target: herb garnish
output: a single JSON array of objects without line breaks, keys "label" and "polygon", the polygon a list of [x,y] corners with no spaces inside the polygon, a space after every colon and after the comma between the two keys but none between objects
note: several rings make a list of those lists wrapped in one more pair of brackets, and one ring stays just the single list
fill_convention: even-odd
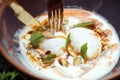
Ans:
[{"label": "herb garnish", "polygon": [[46,26],[38,27],[36,30],[41,32],[46,31],[49,27],[50,29],[50,25],[44,25]]},{"label": "herb garnish", "polygon": [[50,54],[48,55],[47,55],[45,59],[48,60],[52,59],[56,57],[56,54]]},{"label": "herb garnish", "polygon": [[31,35],[30,42],[32,44],[33,48],[36,48],[38,45],[40,41],[40,39],[44,37],[44,36],[38,33],[39,32],[35,32]]},{"label": "herb garnish", "polygon": [[69,33],[66,40],[65,48],[68,52],[68,48],[70,41],[70,33]]},{"label": "herb garnish", "polygon": [[42,62],[45,64],[53,63],[54,61],[54,59],[49,59],[51,60],[43,60]]},{"label": "herb garnish", "polygon": [[87,48],[87,43],[86,43],[82,45],[81,50],[81,55],[84,60],[84,63],[88,62],[87,61],[87,52],[88,46]]},{"label": "herb garnish", "polygon": [[47,56],[43,59],[43,63],[46,64],[54,62],[54,58],[56,58],[56,54],[48,54],[50,55],[45,55]]},{"label": "herb garnish", "polygon": [[83,23],[79,23],[73,26],[74,28],[79,27],[86,27],[94,25],[94,23],[92,22],[85,22]]}]

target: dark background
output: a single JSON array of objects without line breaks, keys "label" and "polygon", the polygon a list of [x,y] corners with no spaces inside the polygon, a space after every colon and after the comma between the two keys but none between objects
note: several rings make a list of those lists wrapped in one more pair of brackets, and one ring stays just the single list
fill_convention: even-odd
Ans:
[{"label": "dark background", "polygon": [[[102,5],[100,9],[96,11],[99,13],[107,19],[108,19],[109,22],[114,26],[116,30],[119,35],[119,39],[120,37],[120,0],[103,0],[102,3]],[[2,57],[1,52],[0,55],[0,76],[4,74],[4,73],[7,74],[9,73],[8,78],[4,79],[5,80],[10,80],[11,76],[11,75],[15,78],[12,80],[33,80],[33,79],[24,74],[17,70],[11,65]],[[116,80],[120,79],[120,77],[118,77],[112,80]]]},{"label": "dark background", "polygon": [[120,37],[120,0],[103,0],[103,3],[101,7],[98,11],[98,13],[99,13],[107,19],[108,19],[108,20],[115,28],[119,35],[119,39]]}]

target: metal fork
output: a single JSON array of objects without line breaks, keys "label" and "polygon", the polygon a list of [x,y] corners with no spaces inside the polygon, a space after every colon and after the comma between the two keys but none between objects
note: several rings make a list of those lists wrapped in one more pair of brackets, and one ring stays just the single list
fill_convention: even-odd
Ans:
[{"label": "metal fork", "polygon": [[63,15],[63,5],[62,0],[46,0],[48,13],[49,23],[50,26],[49,31],[54,34],[56,31],[61,31],[62,29]]}]

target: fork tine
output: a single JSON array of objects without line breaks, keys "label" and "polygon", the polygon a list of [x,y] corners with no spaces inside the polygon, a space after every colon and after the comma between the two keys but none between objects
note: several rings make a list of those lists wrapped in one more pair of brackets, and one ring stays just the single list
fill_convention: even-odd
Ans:
[{"label": "fork tine", "polygon": [[57,10],[55,10],[55,14],[54,23],[54,31],[55,33],[58,29],[57,28],[58,17],[57,16]]},{"label": "fork tine", "polygon": [[53,14],[53,10],[51,13],[50,21],[49,19],[50,25],[50,32],[53,33],[54,33],[53,30],[54,29],[53,26],[54,28],[53,23],[54,15]]},{"label": "fork tine", "polygon": [[[62,28],[63,18],[63,9],[60,9],[60,15],[61,13],[60,18],[60,29],[62,32]],[[63,8],[63,7],[62,6],[62,8]]]},{"label": "fork tine", "polygon": [[59,11],[58,13],[59,10],[57,8],[57,26],[56,31],[59,31],[59,26],[58,28],[59,20],[59,14],[58,16]]},{"label": "fork tine", "polygon": [[60,30],[60,9],[58,9],[58,30]]}]

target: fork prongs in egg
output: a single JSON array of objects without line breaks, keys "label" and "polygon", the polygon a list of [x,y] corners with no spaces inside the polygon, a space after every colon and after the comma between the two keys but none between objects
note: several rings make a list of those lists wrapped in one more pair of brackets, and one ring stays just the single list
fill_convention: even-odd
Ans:
[{"label": "fork prongs in egg", "polygon": [[57,10],[51,12],[53,13],[51,13],[52,15],[49,21],[50,25],[50,32],[54,34],[57,30],[58,31],[62,30],[62,24],[63,18],[63,14],[61,14],[60,8],[57,12]]}]

